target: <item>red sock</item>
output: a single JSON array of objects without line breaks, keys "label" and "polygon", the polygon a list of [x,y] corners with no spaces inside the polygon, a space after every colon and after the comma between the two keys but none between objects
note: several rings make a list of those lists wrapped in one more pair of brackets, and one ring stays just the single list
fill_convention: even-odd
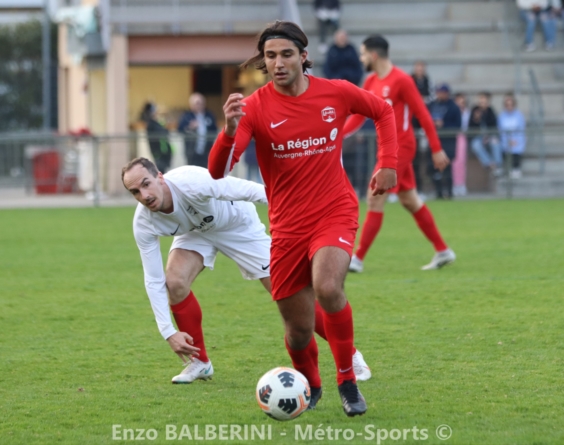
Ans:
[{"label": "red sock", "polygon": [[[325,332],[324,319],[324,312],[321,306],[317,300],[315,302],[315,332],[322,338],[327,341],[327,337]],[[356,351],[356,349],[353,345],[353,355]]]},{"label": "red sock", "polygon": [[412,214],[416,222],[420,229],[427,238],[433,245],[436,251],[439,252],[448,249],[448,247],[442,238],[434,220],[433,216],[425,204],[416,212]]},{"label": "red sock", "polygon": [[206,352],[202,327],[202,312],[198,301],[192,291],[182,302],[171,306],[171,309],[177,325],[178,330],[181,332],[185,332],[193,338],[193,346],[200,348],[199,355],[197,358],[203,362],[208,362],[209,360]]},{"label": "red sock", "polygon": [[374,240],[378,234],[382,225],[383,217],[383,213],[379,212],[369,211],[367,215],[362,228],[360,241],[359,245],[355,254],[360,260],[363,260]]},{"label": "red sock", "polygon": [[300,350],[295,350],[290,348],[286,338],[285,341],[286,348],[292,360],[293,365],[295,369],[303,374],[307,379],[311,387],[317,388],[321,387],[321,381],[318,364],[318,346],[313,335],[306,349]]},{"label": "red sock", "polygon": [[341,310],[335,313],[330,313],[324,312],[324,318],[325,330],[328,340],[337,368],[337,381],[340,386],[345,380],[351,380],[356,381],[355,375],[353,370],[352,361],[354,337],[352,309],[348,301],[345,307]]}]

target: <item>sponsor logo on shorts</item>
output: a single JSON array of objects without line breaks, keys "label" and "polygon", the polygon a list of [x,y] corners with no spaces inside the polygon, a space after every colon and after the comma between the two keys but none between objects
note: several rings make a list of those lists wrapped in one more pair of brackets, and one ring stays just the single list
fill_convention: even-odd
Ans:
[{"label": "sponsor logo on shorts", "polygon": [[352,246],[352,244],[346,240],[341,237],[339,237],[339,241],[343,243],[348,244],[350,246]]},{"label": "sponsor logo on shorts", "polygon": [[263,271],[269,268],[270,264],[269,264],[265,266],[261,266],[261,267]]}]

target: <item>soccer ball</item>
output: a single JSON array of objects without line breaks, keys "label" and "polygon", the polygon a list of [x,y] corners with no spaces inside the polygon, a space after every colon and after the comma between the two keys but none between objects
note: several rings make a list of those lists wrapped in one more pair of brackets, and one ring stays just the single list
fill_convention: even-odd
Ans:
[{"label": "soccer ball", "polygon": [[285,367],[278,367],[269,371],[261,377],[257,385],[256,392],[256,396],[258,404],[265,414],[277,420],[282,421],[294,419],[306,410],[309,405],[310,397],[310,387],[308,382],[304,375],[294,369]]}]

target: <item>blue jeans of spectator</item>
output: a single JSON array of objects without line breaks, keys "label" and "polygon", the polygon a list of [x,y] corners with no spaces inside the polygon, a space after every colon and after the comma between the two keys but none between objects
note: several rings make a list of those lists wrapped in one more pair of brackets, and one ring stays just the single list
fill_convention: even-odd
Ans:
[{"label": "blue jeans of spectator", "polygon": [[539,20],[543,29],[545,43],[552,46],[555,44],[556,36],[556,21],[549,10],[545,10],[537,12],[530,10],[521,9],[520,12],[521,19],[525,22],[525,44],[528,45],[532,44],[534,40],[534,34],[537,20]]},{"label": "blue jeans of spectator", "polygon": [[[502,166],[502,153],[500,141],[495,137],[489,137],[486,142],[483,136],[477,136],[472,139],[471,144],[472,150],[484,167],[488,167],[494,164],[498,168]],[[491,154],[487,151],[489,146]]]}]

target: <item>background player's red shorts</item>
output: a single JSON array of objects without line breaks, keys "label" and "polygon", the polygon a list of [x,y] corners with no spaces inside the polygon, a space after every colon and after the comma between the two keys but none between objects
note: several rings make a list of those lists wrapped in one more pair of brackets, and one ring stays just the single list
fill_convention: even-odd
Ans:
[{"label": "background player's red shorts", "polygon": [[[411,160],[407,162],[400,159],[396,170],[397,176],[397,185],[388,191],[387,193],[396,193],[409,190],[416,188],[416,184],[414,172]],[[374,175],[377,171],[375,168]]]},{"label": "background player's red shorts", "polygon": [[293,295],[312,283],[311,268],[311,261],[314,255],[321,247],[334,246],[344,249],[351,257],[358,226],[358,211],[353,214],[336,218],[322,218],[307,237],[293,238],[280,238],[273,236],[271,248],[270,269],[271,273],[272,295],[274,300],[279,300]]}]

